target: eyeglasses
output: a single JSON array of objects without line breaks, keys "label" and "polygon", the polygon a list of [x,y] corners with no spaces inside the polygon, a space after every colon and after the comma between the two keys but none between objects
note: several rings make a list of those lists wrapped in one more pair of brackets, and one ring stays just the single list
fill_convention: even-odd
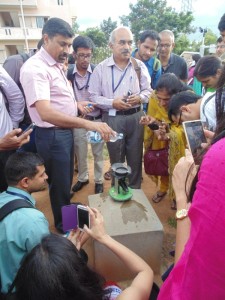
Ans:
[{"label": "eyeglasses", "polygon": [[84,58],[90,59],[92,56],[92,54],[87,54],[79,53],[78,52],[77,57],[81,59],[86,59]]},{"label": "eyeglasses", "polygon": [[158,47],[161,48],[170,48],[171,46],[171,44],[159,44]]}]

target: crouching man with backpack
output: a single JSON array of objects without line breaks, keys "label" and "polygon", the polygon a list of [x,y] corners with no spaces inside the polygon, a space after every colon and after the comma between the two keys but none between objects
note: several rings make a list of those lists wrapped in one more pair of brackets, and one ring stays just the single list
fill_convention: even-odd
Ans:
[{"label": "crouching man with backpack", "polygon": [[31,194],[43,190],[47,187],[47,177],[43,161],[38,154],[23,152],[18,152],[11,155],[6,163],[5,172],[6,178],[9,186],[7,190],[0,194],[0,250],[0,267],[1,299],[14,299],[12,295],[5,295],[7,294],[19,268],[22,260],[27,253],[35,246],[39,243],[44,236],[49,234],[49,224],[43,213],[35,208],[35,201]]}]

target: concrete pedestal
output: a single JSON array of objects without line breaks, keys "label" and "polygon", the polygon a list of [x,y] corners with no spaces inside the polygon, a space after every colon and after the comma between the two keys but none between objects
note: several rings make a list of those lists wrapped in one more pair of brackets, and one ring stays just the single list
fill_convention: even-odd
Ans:
[{"label": "concrete pedestal", "polygon": [[[133,196],[131,200],[124,202],[119,202],[112,200],[108,194],[89,195],[88,199],[90,207],[95,207],[101,212],[104,217],[106,230],[109,235],[132,250],[144,259],[152,268],[156,275],[160,270],[160,266],[162,246],[163,236],[163,227],[155,212],[149,202],[149,201],[142,190],[133,190]],[[95,240],[92,245],[94,266],[97,272],[101,274],[107,279],[118,281],[126,280],[134,277],[124,266],[122,262],[108,249],[97,242]]]}]

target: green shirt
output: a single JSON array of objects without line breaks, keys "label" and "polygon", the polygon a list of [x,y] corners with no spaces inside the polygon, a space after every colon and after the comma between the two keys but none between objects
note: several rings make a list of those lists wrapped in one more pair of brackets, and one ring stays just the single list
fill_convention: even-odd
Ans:
[{"label": "green shirt", "polygon": [[[14,211],[4,218],[0,223],[0,268],[1,290],[2,293],[6,293],[11,285],[20,266],[21,261],[28,252],[41,241],[42,237],[49,234],[49,224],[43,213],[36,209],[30,208],[22,208]],[[0,207],[9,202],[16,199],[24,199],[30,202],[35,206],[35,200],[30,194],[20,189],[12,187],[9,187],[6,192],[0,193]],[[8,194],[7,191],[19,194],[22,196]]]}]

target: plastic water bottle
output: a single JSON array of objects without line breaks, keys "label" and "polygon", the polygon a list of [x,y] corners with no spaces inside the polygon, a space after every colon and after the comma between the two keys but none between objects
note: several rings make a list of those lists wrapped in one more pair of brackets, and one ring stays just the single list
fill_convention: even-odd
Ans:
[{"label": "plastic water bottle", "polygon": [[[91,143],[101,143],[105,141],[102,138],[100,133],[95,131],[88,131],[86,135],[87,137],[87,141]],[[108,141],[112,142],[115,142],[120,139],[123,139],[123,133],[116,133],[116,135],[115,136],[111,136],[110,140]]]}]

